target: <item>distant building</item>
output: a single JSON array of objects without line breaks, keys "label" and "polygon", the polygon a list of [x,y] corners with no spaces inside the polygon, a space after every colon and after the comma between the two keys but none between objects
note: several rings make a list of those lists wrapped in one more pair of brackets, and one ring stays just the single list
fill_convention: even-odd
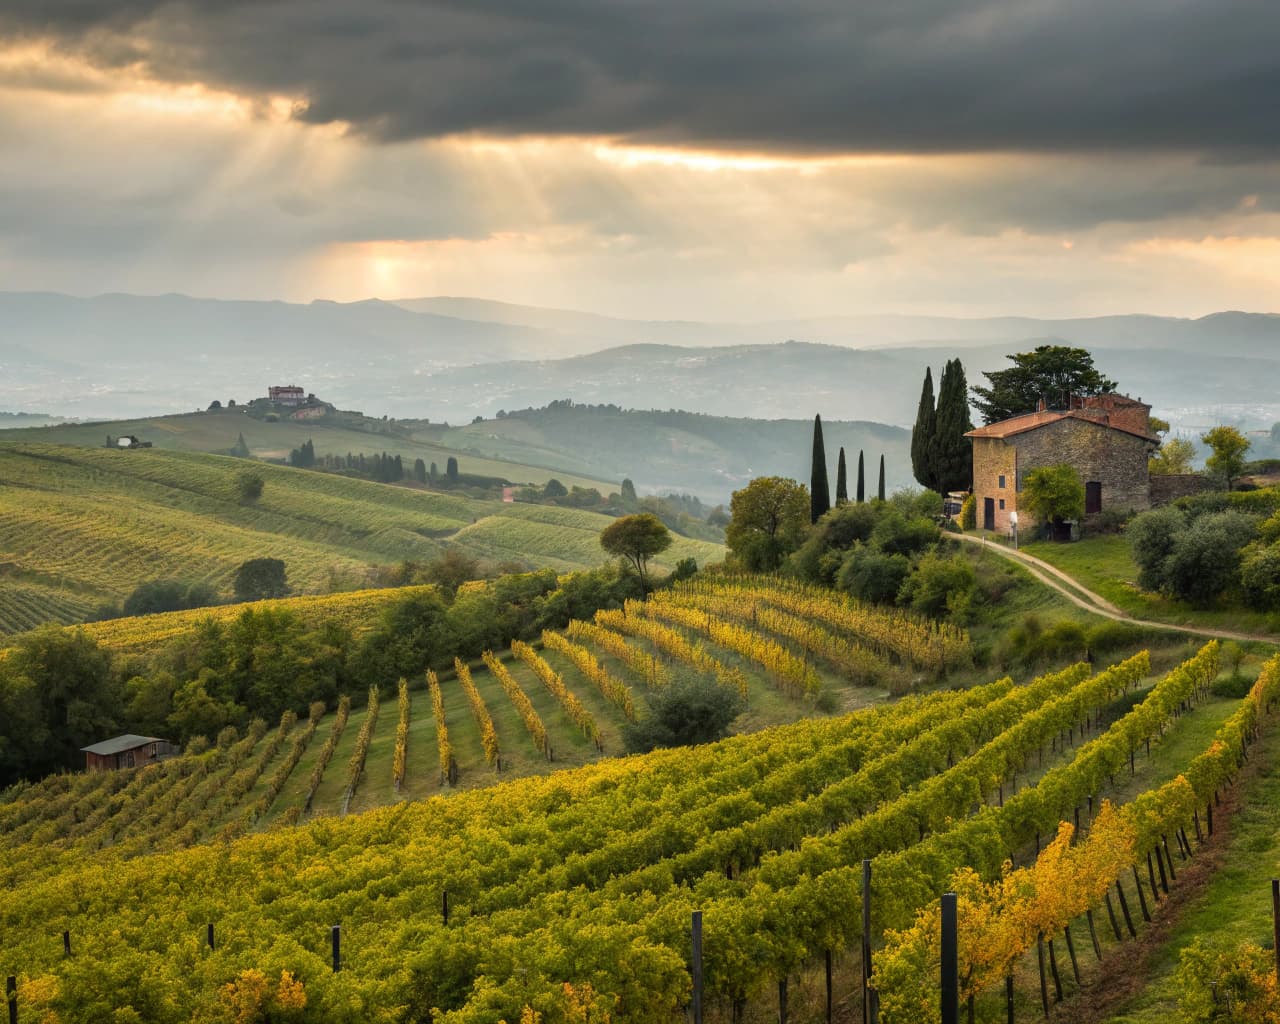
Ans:
[{"label": "distant building", "polygon": [[1009,533],[1012,513],[1018,512],[1020,531],[1033,527],[1036,521],[1018,506],[1027,471],[1063,463],[1074,467],[1085,487],[1085,515],[1093,515],[1108,509],[1137,512],[1152,507],[1148,459],[1161,442],[1150,430],[1150,406],[1121,394],[1106,394],[1084,398],[1074,397],[1066,410],[1048,410],[1042,403],[1037,411],[983,426],[968,433],[973,449],[973,484],[979,528]]},{"label": "distant building", "polygon": [[289,386],[270,386],[268,397],[270,401],[287,406],[296,406],[304,404],[307,399],[305,389],[290,384]]},{"label": "distant building", "polygon": [[127,734],[82,749],[86,756],[86,770],[92,772],[112,770],[154,763],[174,753],[172,744],[164,739]]}]

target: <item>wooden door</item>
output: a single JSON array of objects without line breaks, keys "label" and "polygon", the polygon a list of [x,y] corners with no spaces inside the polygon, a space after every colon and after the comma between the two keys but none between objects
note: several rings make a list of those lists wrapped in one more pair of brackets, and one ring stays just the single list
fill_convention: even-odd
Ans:
[{"label": "wooden door", "polygon": [[984,498],[983,529],[990,531],[995,531],[995,498]]},{"label": "wooden door", "polygon": [[1098,481],[1086,482],[1085,489],[1085,511],[1086,515],[1095,514],[1102,511],[1102,484]]}]

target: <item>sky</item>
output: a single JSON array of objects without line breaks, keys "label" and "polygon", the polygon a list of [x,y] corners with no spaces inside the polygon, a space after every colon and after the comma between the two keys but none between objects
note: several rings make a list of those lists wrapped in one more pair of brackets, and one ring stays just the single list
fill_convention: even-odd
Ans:
[{"label": "sky", "polygon": [[6,0],[0,7],[0,289],[295,300],[462,295],[652,319],[746,320],[867,313],[1069,316],[1140,312],[1193,317],[1224,309],[1280,312],[1280,6],[1271,0],[540,0],[213,0]]}]

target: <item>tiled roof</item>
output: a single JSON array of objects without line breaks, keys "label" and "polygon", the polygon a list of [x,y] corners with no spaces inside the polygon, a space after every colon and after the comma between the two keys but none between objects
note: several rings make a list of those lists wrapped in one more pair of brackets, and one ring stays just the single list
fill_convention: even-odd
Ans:
[{"label": "tiled roof", "polygon": [[964,436],[972,438],[1005,438],[1026,432],[1068,418],[1078,419],[1109,429],[1115,430],[1156,443],[1160,440],[1151,435],[1131,430],[1105,421],[1082,410],[1070,410],[1068,411],[1043,411],[1026,414],[983,426],[969,432]]}]

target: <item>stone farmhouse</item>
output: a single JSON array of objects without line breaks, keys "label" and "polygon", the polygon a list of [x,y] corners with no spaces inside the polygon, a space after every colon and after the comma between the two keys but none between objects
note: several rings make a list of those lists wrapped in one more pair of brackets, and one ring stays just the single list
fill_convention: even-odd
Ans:
[{"label": "stone farmhouse", "polygon": [[1042,401],[1037,411],[983,426],[965,434],[972,440],[973,481],[978,527],[988,530],[1010,533],[1013,513],[1017,512],[1020,532],[1035,526],[1035,519],[1018,507],[1026,473],[1035,468],[1066,463],[1074,467],[1085,485],[1085,516],[1113,509],[1129,512],[1146,510],[1153,505],[1148,460],[1161,442],[1150,430],[1150,405],[1116,393],[1082,398],[1073,397],[1065,410],[1048,410]]}]

